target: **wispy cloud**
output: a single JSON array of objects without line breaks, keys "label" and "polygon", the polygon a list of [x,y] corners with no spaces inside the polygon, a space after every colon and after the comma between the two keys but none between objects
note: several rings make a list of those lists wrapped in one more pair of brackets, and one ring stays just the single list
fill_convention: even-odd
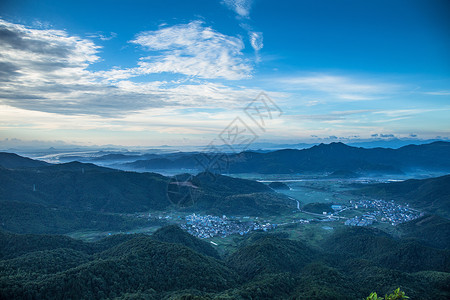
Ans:
[{"label": "wispy cloud", "polygon": [[251,0],[224,0],[223,2],[228,8],[232,10],[241,18],[249,18],[251,6],[253,1]]},{"label": "wispy cloud", "polygon": [[374,100],[382,98],[385,95],[393,92],[399,87],[392,84],[381,83],[374,81],[356,79],[352,77],[339,76],[324,74],[318,75],[300,76],[285,78],[281,78],[278,80],[286,89],[293,90],[299,90],[325,93],[328,97],[348,101]]},{"label": "wispy cloud", "polygon": [[225,0],[221,2],[237,14],[237,17],[240,21],[240,26],[247,31],[249,38],[250,43],[253,49],[255,50],[256,62],[260,62],[259,52],[263,47],[263,33],[255,31],[249,23],[250,19],[250,11],[253,1],[251,0]]},{"label": "wispy cloud", "polygon": [[431,112],[446,111],[450,110],[450,107],[442,107],[440,108],[419,108],[403,109],[387,110],[383,110],[375,112],[376,114],[380,114],[385,115],[391,117],[409,117],[415,115],[427,113]]},{"label": "wispy cloud", "polygon": [[442,90],[440,91],[435,91],[425,92],[423,93],[429,95],[442,96],[450,96],[450,91],[448,90]]},{"label": "wispy cloud", "polygon": [[107,41],[113,39],[117,37],[117,34],[114,32],[109,33],[109,35],[102,32],[97,32],[95,33],[94,33],[87,35],[87,37],[92,38],[97,38],[103,41]]},{"label": "wispy cloud", "polygon": [[168,72],[203,78],[222,78],[232,80],[242,79],[250,77],[252,69],[251,65],[243,56],[242,51],[244,48],[244,44],[240,38],[225,35],[218,32],[209,27],[205,27],[203,23],[199,21],[195,21],[185,24],[168,27],[153,31],[142,32],[131,42],[143,46],[146,50],[156,52],[153,55],[141,58],[139,72],[144,74]]},{"label": "wispy cloud", "polygon": [[349,111],[335,111],[325,114],[321,114],[299,115],[287,115],[284,117],[290,119],[293,121],[300,121],[298,122],[307,121],[330,121],[345,120],[348,116],[365,114],[368,113],[372,112],[374,110],[351,110]]},{"label": "wispy cloud", "polygon": [[263,40],[262,33],[260,32],[251,32],[250,34],[250,38],[251,44],[255,51],[258,51],[262,49],[263,47]]}]

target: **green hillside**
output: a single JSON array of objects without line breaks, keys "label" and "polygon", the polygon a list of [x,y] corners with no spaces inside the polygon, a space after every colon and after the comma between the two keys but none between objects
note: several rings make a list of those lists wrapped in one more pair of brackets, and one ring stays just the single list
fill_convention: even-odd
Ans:
[{"label": "green hillside", "polygon": [[170,200],[175,204],[182,207],[186,207],[194,211],[205,211],[212,214],[219,215],[225,214],[240,215],[250,215],[255,216],[272,214],[278,214],[295,209],[295,203],[284,195],[275,193],[265,184],[250,180],[235,178],[207,172],[202,172],[195,176],[188,177],[183,175],[173,180],[168,186]]},{"label": "green hillside", "polygon": [[399,225],[397,229],[401,232],[403,237],[408,238],[412,238],[420,241],[431,247],[432,247],[450,250],[450,239],[447,237],[450,237],[450,220],[434,215],[427,215],[412,221],[405,223]]},{"label": "green hillside", "polygon": [[175,225],[169,225],[161,228],[153,233],[152,237],[157,240],[162,242],[173,243],[183,245],[199,253],[216,258],[220,258],[218,252],[212,247],[210,243],[198,239],[182,230],[181,228]]},{"label": "green hillside", "polygon": [[228,260],[228,265],[232,266],[235,270],[245,278],[250,279],[260,274],[271,273],[281,273],[288,272],[297,273],[306,265],[316,258],[318,254],[303,243],[282,238],[275,236],[269,235],[259,239],[249,245],[243,247],[234,253]]},{"label": "green hillside", "polygon": [[[450,295],[450,269],[448,265],[448,251],[412,245],[406,240],[397,240],[381,232],[359,228],[350,228],[333,234],[321,248],[312,248],[306,244],[286,238],[286,234],[255,233],[246,238],[237,250],[223,259],[217,259],[193,250],[197,248],[204,252],[204,242],[188,236],[177,228],[171,226],[160,230],[152,236],[140,235],[117,235],[95,242],[88,243],[57,235],[22,235],[0,232],[0,299],[60,299],[64,298],[81,299],[102,299],[107,298],[130,299],[332,299],[360,299],[375,291],[382,295],[400,287],[413,299],[447,299]],[[405,262],[402,257],[419,261],[424,265],[420,268],[412,263],[409,270],[405,270]],[[169,244],[159,239],[170,240]]]},{"label": "green hillside", "polygon": [[123,231],[138,227],[151,225],[152,223],[146,220],[136,218],[89,211],[75,211],[71,209],[63,208],[50,208],[39,204],[22,202],[2,201],[0,207],[0,228],[11,232],[20,233],[53,234],[62,234],[75,231],[93,230],[108,231]]},{"label": "green hillside", "polygon": [[450,251],[432,248],[415,241],[407,240],[398,241],[381,231],[369,228],[357,228],[351,227],[337,232],[324,242],[324,249],[332,253],[351,258],[366,259],[380,267],[388,267],[396,270],[410,272],[431,270],[448,272],[450,269]]},{"label": "green hillside", "polygon": [[167,187],[168,179],[161,175],[150,173],[136,173],[119,171],[111,169],[98,167],[90,164],[70,163],[26,170],[14,170],[6,169],[0,170],[0,201],[16,201],[36,203],[47,206],[68,208],[80,211],[83,210],[101,212],[132,212],[166,208],[170,203],[167,197]]}]

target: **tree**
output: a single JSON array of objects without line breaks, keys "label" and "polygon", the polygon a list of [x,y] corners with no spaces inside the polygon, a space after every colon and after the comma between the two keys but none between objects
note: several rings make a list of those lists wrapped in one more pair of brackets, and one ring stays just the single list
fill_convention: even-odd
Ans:
[{"label": "tree", "polygon": [[398,300],[409,299],[409,297],[405,295],[405,293],[398,288],[395,291],[389,295],[385,295],[385,297],[378,297],[377,293],[376,292],[372,292],[366,299],[367,300]]}]

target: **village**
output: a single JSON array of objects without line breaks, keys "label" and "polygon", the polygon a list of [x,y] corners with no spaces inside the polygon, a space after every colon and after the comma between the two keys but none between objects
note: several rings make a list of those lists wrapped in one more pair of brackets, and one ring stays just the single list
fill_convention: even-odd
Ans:
[{"label": "village", "polygon": [[185,217],[186,223],[180,225],[182,229],[186,230],[189,233],[199,238],[224,237],[234,234],[243,235],[255,230],[261,230],[265,231],[276,228],[276,224],[267,223],[263,224],[256,221],[240,221],[236,219],[231,219],[224,215],[222,217],[207,215],[199,215],[194,213]]},{"label": "village", "polygon": [[394,202],[394,200],[388,201],[376,199],[369,200],[365,199],[354,203],[354,209],[365,209],[369,211],[361,216],[356,216],[346,221],[344,225],[353,226],[367,226],[371,225],[375,222],[388,223],[393,226],[416,219],[423,215],[420,211],[410,208],[409,204],[401,205]]},{"label": "village", "polygon": [[[181,228],[192,235],[203,239],[217,237],[227,237],[231,235],[244,235],[257,230],[267,231],[292,224],[305,224],[321,222],[336,222],[340,221],[343,225],[365,227],[383,223],[394,226],[422,217],[423,213],[410,207],[409,204],[402,205],[396,203],[392,200],[388,201],[377,199],[361,199],[363,200],[351,201],[347,204],[335,204],[331,206],[333,213],[322,212],[324,214],[311,213],[298,209],[299,213],[309,215],[314,218],[305,218],[300,215],[288,217],[285,221],[262,220],[257,217],[243,216],[218,216],[198,214],[194,213],[187,215],[175,212],[169,212],[157,214],[137,214],[137,218],[146,218],[159,221],[178,224]],[[356,217],[352,212],[357,213]]]}]

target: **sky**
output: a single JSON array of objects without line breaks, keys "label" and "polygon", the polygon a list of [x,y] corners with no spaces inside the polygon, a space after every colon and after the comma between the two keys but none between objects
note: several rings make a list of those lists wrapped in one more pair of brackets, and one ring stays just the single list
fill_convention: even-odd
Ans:
[{"label": "sky", "polygon": [[159,1],[153,0],[41,1],[1,0],[0,5],[0,141],[58,142],[79,145],[121,145],[126,146],[201,145],[261,141],[279,143],[368,140],[399,138],[448,140],[450,136],[450,2],[445,0],[341,0],[294,1],[244,0]]}]

